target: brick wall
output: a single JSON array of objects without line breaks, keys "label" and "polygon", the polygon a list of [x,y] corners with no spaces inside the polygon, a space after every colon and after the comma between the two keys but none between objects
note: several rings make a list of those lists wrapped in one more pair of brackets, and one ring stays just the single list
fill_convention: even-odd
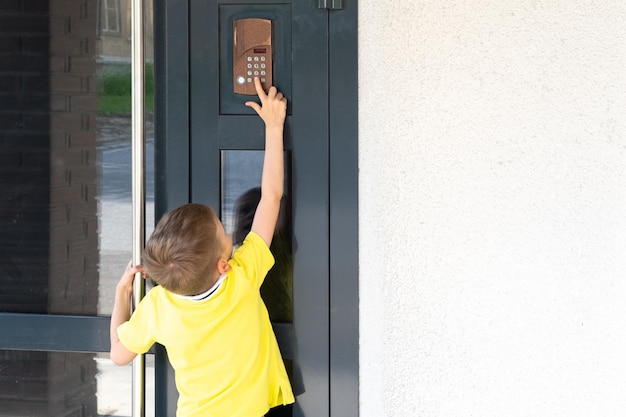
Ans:
[{"label": "brick wall", "polygon": [[[95,117],[97,106],[95,75],[95,50],[97,46],[97,13],[95,0],[0,0],[0,185],[0,311],[60,314],[96,315],[98,295],[98,260],[97,175]],[[96,366],[92,355],[75,353],[15,352],[0,351],[0,416],[96,416]]]},{"label": "brick wall", "polygon": [[50,86],[50,247],[52,252],[50,258],[49,311],[53,313],[97,315],[98,285],[97,187],[96,134],[95,118],[97,110],[96,70],[95,51],[97,40],[97,2],[92,0],[50,0]]}]

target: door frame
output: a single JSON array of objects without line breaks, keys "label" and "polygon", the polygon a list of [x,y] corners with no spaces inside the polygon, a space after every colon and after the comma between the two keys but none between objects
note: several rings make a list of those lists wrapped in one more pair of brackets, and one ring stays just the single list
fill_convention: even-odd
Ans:
[{"label": "door frame", "polygon": [[358,26],[357,1],[344,0],[343,9],[329,12],[329,75],[330,193],[330,398],[330,417],[355,417],[359,415],[359,307],[358,198]]},{"label": "door frame", "polygon": [[[358,302],[358,60],[357,1],[346,0],[331,3],[342,3],[342,8],[328,12],[329,110],[329,283],[329,393],[330,405],[329,416],[358,417],[359,353],[358,347],[359,327]],[[157,174],[155,181],[155,218],[159,218],[169,209],[191,201],[192,189],[189,155],[191,150],[189,44],[188,31],[190,19],[189,0],[155,0],[154,10],[155,74],[155,170]],[[173,415],[176,406],[173,372],[165,359],[166,353],[162,347],[156,346],[155,391],[157,416]],[[318,0],[307,0],[314,7],[318,7]],[[165,174],[176,171],[176,176]]]}]

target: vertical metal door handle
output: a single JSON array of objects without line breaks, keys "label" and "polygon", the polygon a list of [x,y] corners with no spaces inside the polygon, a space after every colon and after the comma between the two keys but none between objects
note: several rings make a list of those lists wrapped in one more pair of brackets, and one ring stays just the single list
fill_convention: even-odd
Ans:
[{"label": "vertical metal door handle", "polygon": [[[132,261],[134,265],[141,264],[141,257],[145,236],[145,118],[144,114],[145,106],[145,65],[144,42],[144,15],[143,0],[132,0],[131,21],[131,45],[132,53],[131,60],[132,86],[131,90],[132,98],[132,238]],[[138,355],[133,362],[132,399],[132,417],[145,417],[145,355]],[[145,294],[145,284],[143,279],[137,276],[134,282],[133,301],[135,307]]]}]

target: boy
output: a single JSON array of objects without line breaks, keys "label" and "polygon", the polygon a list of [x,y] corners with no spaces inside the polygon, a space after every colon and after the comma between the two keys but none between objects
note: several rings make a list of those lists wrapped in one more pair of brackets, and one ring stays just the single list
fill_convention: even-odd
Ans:
[{"label": "boy", "polygon": [[[286,112],[286,98],[272,86],[266,95],[259,80],[255,78],[255,85],[261,104],[246,102],[246,106],[253,108],[265,123],[266,144],[262,177],[262,195],[255,214],[250,232],[241,246],[233,253],[232,241],[212,209],[200,204],[186,204],[168,213],[160,220],[146,245],[142,267],[129,264],[117,286],[111,322],[111,358],[118,366],[130,363],[138,353],[144,353],[156,342],[164,345],[174,370],[179,397],[177,411],[178,417],[262,417],[271,407],[293,403],[294,398],[267,312],[258,290],[275,260],[269,250],[278,216],[283,189],[283,129]],[[134,275],[141,271],[160,284],[148,292],[131,317],[129,313]]]}]

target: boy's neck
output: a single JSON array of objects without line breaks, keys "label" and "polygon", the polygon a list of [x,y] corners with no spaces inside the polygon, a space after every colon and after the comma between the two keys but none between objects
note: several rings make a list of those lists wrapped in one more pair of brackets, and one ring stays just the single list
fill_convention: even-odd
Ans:
[{"label": "boy's neck", "polygon": [[223,275],[218,272],[216,272],[216,274],[209,280],[207,285],[204,290],[200,292],[201,293],[197,295],[203,294],[212,289],[218,282]]},{"label": "boy's neck", "polygon": [[211,296],[220,286],[222,282],[226,275],[221,275],[216,278],[211,286],[206,290],[200,293],[195,295],[189,296],[178,295],[179,297],[196,301],[200,301],[205,300]]}]

